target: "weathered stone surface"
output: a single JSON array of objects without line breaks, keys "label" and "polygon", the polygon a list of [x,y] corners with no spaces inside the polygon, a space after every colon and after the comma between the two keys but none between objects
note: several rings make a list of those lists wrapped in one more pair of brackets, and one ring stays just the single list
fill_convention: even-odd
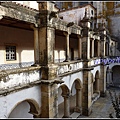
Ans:
[{"label": "weathered stone surface", "polygon": [[38,21],[39,16],[38,15],[38,11],[34,11],[28,10],[25,9],[25,11],[23,7],[21,8],[14,6],[16,5],[11,5],[10,7],[9,2],[5,3],[7,2],[3,3],[0,5],[0,9],[1,15],[15,19],[16,19],[27,22],[35,24],[38,24],[39,19]]}]

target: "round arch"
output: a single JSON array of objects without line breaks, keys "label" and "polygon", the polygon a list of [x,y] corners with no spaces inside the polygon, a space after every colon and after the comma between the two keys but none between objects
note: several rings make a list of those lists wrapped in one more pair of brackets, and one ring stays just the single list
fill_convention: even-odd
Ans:
[{"label": "round arch", "polygon": [[82,112],[81,108],[82,110],[82,90],[83,86],[81,80],[77,78],[78,79],[75,79],[71,87],[70,103],[70,113],[73,114],[71,113],[76,112],[81,113]]},{"label": "round arch", "polygon": [[82,89],[83,86],[81,81],[78,77],[77,79],[75,79],[71,86],[70,91],[72,93],[73,86],[75,89]]},{"label": "round arch", "polygon": [[109,66],[107,66],[106,71],[106,87],[108,87],[110,83],[109,78],[110,77],[109,74]]},{"label": "round arch", "polygon": [[70,94],[70,91],[68,87],[64,84],[63,84],[60,86],[62,90],[62,95],[66,95]]},{"label": "round arch", "polygon": [[93,94],[100,92],[99,91],[100,82],[99,84],[100,75],[98,69],[95,74],[95,79],[93,83]]},{"label": "round arch", "polygon": [[97,70],[95,74],[95,79],[99,79],[100,77],[99,71]]},{"label": "round arch", "polygon": [[61,84],[58,89],[58,117],[61,118],[64,116],[67,116],[65,117],[69,116],[69,109],[68,111],[69,107],[69,101],[70,91],[66,84]]},{"label": "round arch", "polygon": [[119,87],[120,85],[120,72],[119,74],[120,69],[120,65],[117,65],[113,66],[111,70],[113,71],[111,71],[112,77],[111,78],[113,82],[114,86],[115,86]]},{"label": "round arch", "polygon": [[[18,102],[11,111],[8,116],[8,118],[10,118],[14,117],[14,114],[16,118],[18,116],[15,114],[15,110],[16,108],[19,109],[17,107],[19,106],[20,108],[20,104],[22,107],[22,104],[26,105],[28,107],[29,105],[29,109],[28,114],[29,114],[33,115],[33,118],[36,118],[40,116],[40,110],[39,105],[35,100],[31,99],[25,99],[25,100]],[[25,112],[21,113],[24,114],[24,113]],[[28,115],[31,117],[32,117],[32,116]],[[20,117],[19,117],[17,118],[22,118]],[[22,117],[23,117],[23,116],[22,115]]]}]

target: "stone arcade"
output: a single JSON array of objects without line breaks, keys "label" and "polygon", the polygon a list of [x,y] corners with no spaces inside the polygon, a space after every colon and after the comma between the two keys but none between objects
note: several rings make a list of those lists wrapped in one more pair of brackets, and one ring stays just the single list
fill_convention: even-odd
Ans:
[{"label": "stone arcade", "polygon": [[[112,73],[105,72],[110,70],[116,63],[104,64],[103,62],[97,63],[95,61],[105,58],[109,58],[110,48],[111,43],[116,44],[117,42],[110,37],[103,22],[100,27],[91,29],[91,19],[88,15],[87,10],[92,9],[96,13],[96,9],[91,5],[86,6],[82,8],[84,15],[80,22],[79,26],[74,22],[68,22],[60,17],[61,11],[59,15],[59,9],[56,7],[54,2],[46,1],[44,2],[36,2],[38,5],[38,10],[33,8],[27,7],[21,4],[13,2],[0,2],[0,49],[1,62],[0,67],[0,99],[1,107],[0,118],[67,118],[72,117],[73,113],[78,113],[78,115],[90,115],[92,106],[95,101],[100,97],[104,97],[106,90],[106,81],[109,82],[108,77]],[[96,21],[93,22],[96,24]]]}]

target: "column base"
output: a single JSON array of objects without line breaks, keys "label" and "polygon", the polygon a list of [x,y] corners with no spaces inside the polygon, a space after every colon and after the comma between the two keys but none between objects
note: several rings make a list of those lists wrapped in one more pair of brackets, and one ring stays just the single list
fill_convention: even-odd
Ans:
[{"label": "column base", "polygon": [[65,60],[62,62],[70,62],[70,60]]},{"label": "column base", "polygon": [[61,118],[73,118],[69,116],[68,116],[64,116]]},{"label": "column base", "polygon": [[106,97],[106,90],[105,92],[103,91],[100,92],[100,97]]},{"label": "column base", "polygon": [[75,107],[74,112],[77,112],[82,114],[82,108],[80,107]]},{"label": "column base", "polygon": [[92,112],[91,108],[87,109],[82,109],[82,115],[89,116]]},{"label": "column base", "polygon": [[30,66],[38,67],[40,65],[35,63]]}]

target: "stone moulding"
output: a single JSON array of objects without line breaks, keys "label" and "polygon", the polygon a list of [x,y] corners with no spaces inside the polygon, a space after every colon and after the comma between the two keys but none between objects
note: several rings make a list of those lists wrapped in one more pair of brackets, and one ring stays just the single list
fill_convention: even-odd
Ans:
[{"label": "stone moulding", "polygon": [[21,11],[15,10],[17,9],[9,8],[10,7],[7,8],[0,5],[0,15],[7,17],[8,17],[19,20],[31,23],[36,24],[37,24],[37,21],[39,20],[37,20],[39,16],[38,17],[38,12],[32,14],[30,13],[31,11],[28,13],[30,14]]}]

